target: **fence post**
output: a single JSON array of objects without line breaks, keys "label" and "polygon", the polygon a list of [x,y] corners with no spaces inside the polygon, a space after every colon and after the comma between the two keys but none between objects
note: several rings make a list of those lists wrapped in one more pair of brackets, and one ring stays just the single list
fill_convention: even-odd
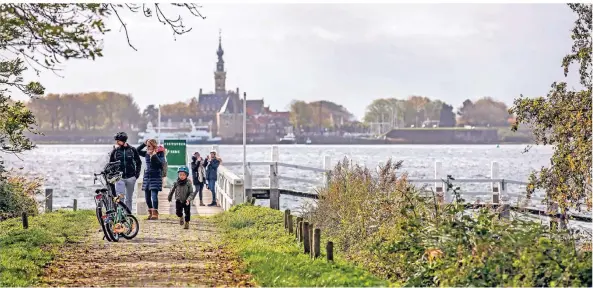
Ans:
[{"label": "fence post", "polygon": [[297,238],[299,242],[303,242],[303,218],[301,217],[297,217]]},{"label": "fence post", "polygon": [[45,191],[45,212],[52,212],[53,206],[53,189],[47,188]]},{"label": "fence post", "polygon": [[308,230],[309,236],[309,241],[310,253],[310,257],[314,256],[313,255],[314,250],[313,241],[314,237],[313,232],[314,232],[313,225],[314,227],[313,223],[309,223],[309,232]]},{"label": "fence post", "polygon": [[290,214],[288,216],[288,230],[289,234],[293,234],[294,233],[293,224],[293,216],[294,215]]},{"label": "fence post", "polygon": [[251,201],[252,195],[252,173],[250,167],[246,167],[245,170],[244,182],[245,192],[246,195],[244,196],[246,201],[246,202]]},{"label": "fence post", "polygon": [[73,211],[77,211],[77,199],[73,199]]},{"label": "fence post", "polygon": [[326,172],[325,171],[324,187],[326,187],[327,188],[330,182],[331,178],[331,172],[332,168],[331,163],[331,158],[329,155],[325,155],[323,161],[323,168]]},{"label": "fence post", "polygon": [[310,253],[309,227],[309,222],[305,221],[303,222],[302,223],[302,229],[304,248],[304,252],[305,254]]},{"label": "fence post", "polygon": [[278,210],[280,209],[280,196],[278,188],[279,187],[278,176],[278,164],[277,164],[279,157],[278,150],[278,146],[274,145],[271,150],[271,161],[274,162],[270,165],[269,174],[270,200],[270,208]]},{"label": "fence post", "polygon": [[313,258],[318,258],[320,255],[320,237],[321,231],[319,228],[315,228],[314,230],[313,239],[313,252],[312,254]]},{"label": "fence post", "polygon": [[28,222],[28,216],[26,212],[22,212],[22,224],[24,229],[28,229],[29,225]]},{"label": "fence post", "polygon": [[334,260],[333,253],[333,242],[329,241],[328,240],[326,247],[326,251],[327,261],[332,261]]},{"label": "fence post", "polygon": [[[500,188],[501,184],[500,182],[494,183],[496,182],[491,182],[492,200],[492,204],[499,204],[500,202]],[[498,162],[492,160],[491,165],[491,179],[500,179],[499,170],[499,166]]]},{"label": "fence post", "polygon": [[288,209],[287,208],[284,212],[284,224],[285,232],[288,228],[288,215],[290,215],[290,210]]},{"label": "fence post", "polygon": [[435,161],[434,176],[435,179],[438,179],[438,181],[434,182],[436,195],[437,195],[437,201],[440,203],[444,201],[450,202],[448,201],[451,200],[446,198],[448,198],[446,194],[450,194],[444,191],[446,190],[444,187],[443,179],[445,178],[443,174],[442,166],[442,162],[438,161]]}]

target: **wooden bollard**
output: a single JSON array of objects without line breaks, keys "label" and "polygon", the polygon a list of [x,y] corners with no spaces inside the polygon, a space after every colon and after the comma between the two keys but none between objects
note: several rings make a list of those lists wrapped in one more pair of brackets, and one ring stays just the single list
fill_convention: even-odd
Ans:
[{"label": "wooden bollard", "polygon": [[299,232],[298,241],[301,242],[303,242],[304,238],[304,222],[301,218],[301,221],[299,223],[299,228],[298,226]]},{"label": "wooden bollard", "polygon": [[73,211],[77,211],[77,199],[74,199],[73,202]]},{"label": "wooden bollard", "polygon": [[309,223],[309,241],[310,253],[310,257],[313,257],[313,237],[314,239],[313,230],[313,223]]},{"label": "wooden bollard", "polygon": [[28,229],[29,225],[28,220],[28,216],[26,212],[22,212],[22,224],[24,229]]},{"label": "wooden bollard", "polygon": [[52,212],[53,206],[53,190],[48,188],[45,191],[45,212]]},{"label": "wooden bollard", "polygon": [[288,215],[290,214],[290,210],[288,209],[287,208],[284,212],[284,229],[287,230],[288,226]]},{"label": "wooden bollard", "polygon": [[295,235],[297,240],[300,242],[301,240],[301,233],[302,229],[301,225],[302,221],[302,217],[297,217],[296,220],[296,231]]},{"label": "wooden bollard", "polygon": [[288,230],[289,234],[293,234],[294,231],[293,226],[293,215],[289,214],[288,217]]},{"label": "wooden bollard", "polygon": [[321,237],[320,239],[321,234],[321,230],[319,228],[315,228],[314,230],[313,239],[313,255],[312,253],[313,258],[318,258],[320,255],[320,243]]},{"label": "wooden bollard", "polygon": [[328,242],[326,246],[326,251],[327,261],[332,261],[334,260],[333,255],[333,242],[329,241]]},{"label": "wooden bollard", "polygon": [[306,221],[304,221],[302,225],[303,229],[303,234],[304,252],[305,254],[310,253],[310,244],[309,223]]}]

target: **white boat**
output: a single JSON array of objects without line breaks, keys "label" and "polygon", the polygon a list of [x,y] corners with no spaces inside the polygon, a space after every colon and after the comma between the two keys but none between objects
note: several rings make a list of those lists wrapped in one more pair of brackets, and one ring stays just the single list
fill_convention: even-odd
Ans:
[{"label": "white boat", "polygon": [[295,144],[296,142],[296,138],[294,134],[293,133],[289,133],[283,137],[279,140],[279,144]]},{"label": "white boat", "polygon": [[163,126],[160,133],[156,130],[155,130],[151,122],[148,123],[146,131],[138,133],[138,143],[143,143],[149,139],[156,139],[160,144],[164,140],[186,140],[186,144],[218,144],[222,139],[219,137],[214,137],[213,138],[208,126],[195,126],[192,120],[190,118],[191,130],[186,132],[182,131],[168,131]]}]

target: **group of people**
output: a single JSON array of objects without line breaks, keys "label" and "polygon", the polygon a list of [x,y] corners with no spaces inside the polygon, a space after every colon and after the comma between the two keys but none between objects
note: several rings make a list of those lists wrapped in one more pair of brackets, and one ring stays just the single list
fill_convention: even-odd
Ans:
[{"label": "group of people", "polygon": [[[165,148],[154,139],[150,139],[135,148],[127,143],[128,137],[125,132],[119,132],[114,136],[115,146],[110,155],[110,162],[120,161],[120,170],[122,174],[122,180],[115,184],[114,191],[120,193],[125,191],[125,203],[127,207],[131,207],[136,180],[140,177],[142,162],[141,157],[145,158],[146,167],[144,172],[142,188],[144,192],[149,214],[147,220],[155,220],[159,219],[158,204],[158,193],[163,190],[163,180],[166,176],[167,170],[165,154]],[[190,171],[186,166],[179,167],[177,172],[178,176],[168,196],[169,203],[173,200],[175,194],[176,215],[180,218],[180,223],[185,229],[189,229],[189,223],[191,215],[191,205],[196,195],[199,195],[200,206],[204,206],[202,192],[205,184],[212,193],[212,202],[207,206],[217,206],[215,190],[217,170],[222,161],[214,150],[204,159],[199,152],[195,152],[192,157],[191,168],[191,180],[189,179]]]}]

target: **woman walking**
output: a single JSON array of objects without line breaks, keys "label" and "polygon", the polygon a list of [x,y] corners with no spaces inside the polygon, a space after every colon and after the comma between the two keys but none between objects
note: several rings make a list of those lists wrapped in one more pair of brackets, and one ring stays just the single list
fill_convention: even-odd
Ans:
[{"label": "woman walking", "polygon": [[[159,215],[158,212],[158,193],[162,191],[163,181],[163,172],[164,152],[158,150],[158,145],[156,139],[150,139],[136,148],[139,154],[139,155],[145,157],[146,167],[143,178],[143,183],[142,188],[145,193],[145,198],[148,208],[149,215],[147,220],[157,220]],[[146,147],[146,151],[142,150]]]}]

